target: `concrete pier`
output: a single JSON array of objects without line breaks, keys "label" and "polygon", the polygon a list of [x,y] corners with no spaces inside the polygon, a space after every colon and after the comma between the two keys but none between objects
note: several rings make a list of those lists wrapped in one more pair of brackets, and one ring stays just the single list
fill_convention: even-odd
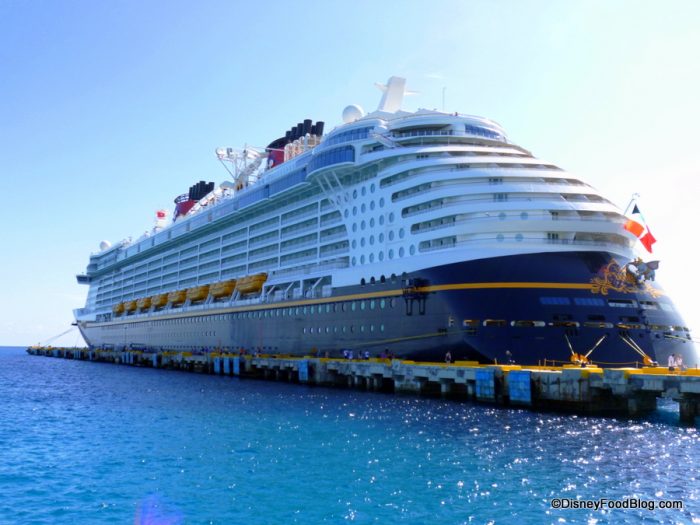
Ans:
[{"label": "concrete pier", "polygon": [[644,415],[654,411],[658,398],[668,398],[678,402],[681,422],[695,425],[700,412],[700,368],[674,372],[662,367],[635,368],[553,367],[506,365],[481,365],[475,362],[432,363],[382,359],[353,360],[312,357],[258,356],[212,353],[197,355],[187,352],[158,352],[92,350],[75,348],[29,347],[28,353],[35,355],[167,369],[318,385],[418,395],[441,396],[446,398],[525,407],[542,410],[564,410],[578,413]]}]

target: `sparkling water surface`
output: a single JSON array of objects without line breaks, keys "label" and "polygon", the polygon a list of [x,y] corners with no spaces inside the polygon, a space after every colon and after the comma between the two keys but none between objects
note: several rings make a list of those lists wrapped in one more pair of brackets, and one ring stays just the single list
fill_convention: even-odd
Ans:
[{"label": "sparkling water surface", "polygon": [[[677,405],[664,403],[652,417],[642,420],[584,417],[411,397],[322,388],[30,356],[17,348],[0,348],[0,523],[65,524],[135,523],[155,524],[401,523],[422,524],[499,523],[700,523],[700,432],[678,424]],[[552,498],[601,499],[683,500],[684,510],[607,510],[551,509]]]}]

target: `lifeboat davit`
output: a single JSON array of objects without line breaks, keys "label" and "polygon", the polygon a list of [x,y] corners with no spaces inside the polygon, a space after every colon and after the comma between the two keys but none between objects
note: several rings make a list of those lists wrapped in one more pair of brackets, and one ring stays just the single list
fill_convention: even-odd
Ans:
[{"label": "lifeboat davit", "polygon": [[261,291],[264,283],[267,279],[267,273],[260,273],[240,278],[237,283],[236,288],[241,294],[245,294],[256,293]]}]

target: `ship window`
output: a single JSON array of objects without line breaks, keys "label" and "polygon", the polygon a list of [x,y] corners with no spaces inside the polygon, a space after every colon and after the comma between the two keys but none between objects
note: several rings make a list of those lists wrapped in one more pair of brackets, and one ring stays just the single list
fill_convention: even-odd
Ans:
[{"label": "ship window", "polygon": [[363,333],[365,332],[365,327],[366,326],[362,325],[360,327],[360,332],[364,332]]},{"label": "ship window", "polygon": [[570,305],[570,299],[566,297],[540,297],[540,303],[544,305]]},{"label": "ship window", "polygon": [[352,227],[352,231],[355,232],[357,231],[357,223],[353,223]]},{"label": "ship window", "polygon": [[364,213],[366,212],[366,205],[363,203],[361,206],[361,212]]},{"label": "ship window", "polygon": [[357,214],[357,208],[355,205],[352,210],[353,216],[356,216]]},{"label": "ship window", "polygon": [[396,300],[393,298],[391,298],[390,301],[390,307],[393,308],[396,306]]},{"label": "ship window", "polygon": [[521,242],[523,239],[524,238],[522,234],[521,233],[517,233],[515,236],[515,240],[518,242]]},{"label": "ship window", "polygon": [[545,321],[521,320],[516,321],[511,321],[511,326],[516,327],[545,327]]},{"label": "ship window", "polygon": [[661,309],[665,311],[672,312],[674,311],[674,308],[672,304],[668,303],[662,303],[664,302],[660,303]]},{"label": "ship window", "polygon": [[399,233],[399,238],[402,239],[403,239],[405,235],[405,231],[404,228],[400,228]]},{"label": "ship window", "polygon": [[360,259],[360,263],[363,264],[365,264],[365,255],[361,255]]},{"label": "ship window", "polygon": [[342,332],[345,333],[346,333],[347,329],[347,328],[344,324],[342,327]]},{"label": "ship window", "polygon": [[385,203],[385,200],[382,196],[379,201],[379,205],[380,207],[384,207]]},{"label": "ship window", "polygon": [[352,325],[350,325],[350,332],[353,333],[354,333],[354,326]]},{"label": "ship window", "polygon": [[639,303],[641,308],[643,309],[654,310],[658,310],[659,308],[658,303],[653,302],[649,301],[640,301]]},{"label": "ship window", "polygon": [[369,243],[370,245],[374,245],[375,239],[374,240],[374,235],[371,235],[369,238]]},{"label": "ship window", "polygon": [[403,257],[405,252],[404,248],[402,247],[400,247],[399,250],[399,257]]},{"label": "ship window", "polygon": [[483,322],[483,326],[496,327],[505,327],[507,324],[505,320],[495,319],[488,319]]},{"label": "ship window", "polygon": [[352,257],[352,265],[355,266],[356,264],[356,257]]},{"label": "ship window", "polygon": [[314,314],[315,312],[315,306],[311,306],[310,309],[310,314]]},{"label": "ship window", "polygon": [[360,246],[363,247],[365,246],[365,238],[363,238],[365,237],[361,238],[360,242]]},{"label": "ship window", "polygon": [[470,319],[464,319],[462,322],[462,326],[465,327],[476,327],[480,324],[478,320]]},{"label": "ship window", "polygon": [[375,300],[370,300],[369,305],[371,310],[374,310],[376,305],[376,304]]},{"label": "ship window", "polygon": [[306,334],[307,333],[307,329],[305,328],[303,328],[303,333]]},{"label": "ship window", "polygon": [[356,310],[356,302],[354,301],[352,301],[351,306],[351,310],[354,311]]},{"label": "ship window", "polygon": [[344,217],[347,218],[349,217],[349,211],[347,208],[344,212]]},{"label": "ship window", "polygon": [[395,218],[394,212],[390,212],[388,218],[389,222],[392,224]]},{"label": "ship window", "polygon": [[369,222],[370,227],[374,227],[375,225],[375,219],[373,218],[371,218]]},{"label": "ship window", "polygon": [[353,191],[353,199],[357,199],[358,193],[356,189],[354,190]]},{"label": "ship window", "polygon": [[583,323],[584,327],[591,328],[613,328],[613,324],[608,322],[600,321],[587,321]]},{"label": "ship window", "polygon": [[370,210],[374,210],[375,208],[375,201],[370,201]]},{"label": "ship window", "polygon": [[370,253],[369,257],[369,261],[370,263],[374,262],[374,253]]},{"label": "ship window", "polygon": [[637,306],[637,302],[633,300],[619,299],[608,299],[608,306],[612,307],[623,308],[633,308]]},{"label": "ship window", "polygon": [[582,298],[574,298],[574,304],[580,306],[605,306],[604,300],[599,298]]},{"label": "ship window", "polygon": [[384,332],[385,331],[385,327],[384,324],[380,324],[380,326],[379,327],[381,332]]},{"label": "ship window", "polygon": [[381,215],[379,217],[379,224],[382,225],[384,224],[384,217],[385,216]]},{"label": "ship window", "polygon": [[502,242],[504,239],[504,235],[500,233],[498,234],[497,234],[496,238],[498,242]]}]

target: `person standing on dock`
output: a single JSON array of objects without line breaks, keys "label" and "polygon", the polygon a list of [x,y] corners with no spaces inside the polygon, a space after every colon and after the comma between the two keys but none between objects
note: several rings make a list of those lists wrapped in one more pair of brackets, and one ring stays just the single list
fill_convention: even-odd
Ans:
[{"label": "person standing on dock", "polygon": [[452,357],[450,351],[448,351],[445,356],[445,362],[449,364],[450,363],[452,362]]},{"label": "person standing on dock", "polygon": [[669,356],[668,361],[668,367],[669,371],[673,371],[677,365],[675,354],[671,353]]}]

